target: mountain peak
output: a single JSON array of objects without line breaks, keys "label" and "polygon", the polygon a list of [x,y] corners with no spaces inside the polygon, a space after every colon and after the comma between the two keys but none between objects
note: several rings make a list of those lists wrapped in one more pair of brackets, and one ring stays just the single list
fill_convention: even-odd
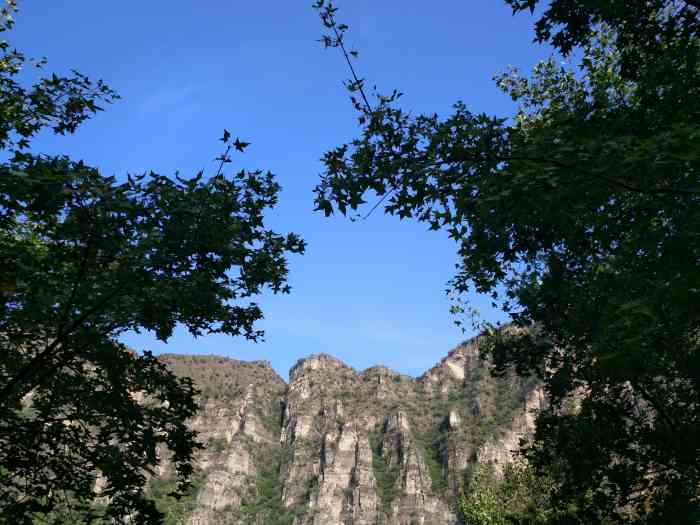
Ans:
[{"label": "mountain peak", "polygon": [[291,369],[289,374],[291,381],[298,374],[313,370],[326,370],[341,369],[351,371],[357,374],[356,370],[339,359],[327,353],[315,353],[303,358],[299,359]]}]

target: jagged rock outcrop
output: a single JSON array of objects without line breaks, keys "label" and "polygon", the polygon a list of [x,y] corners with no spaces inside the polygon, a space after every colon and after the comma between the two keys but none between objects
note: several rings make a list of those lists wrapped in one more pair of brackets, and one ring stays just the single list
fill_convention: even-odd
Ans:
[{"label": "jagged rock outcrop", "polygon": [[[286,385],[266,362],[247,362],[211,356],[181,356],[167,355],[162,358],[175,373],[191,377],[202,391],[200,411],[190,424],[199,434],[199,439],[207,447],[197,456],[198,474],[196,481],[196,494],[179,522],[189,525],[214,525],[234,523],[257,523],[249,520],[246,511],[257,496],[257,480],[262,472],[273,470],[276,476],[280,420]],[[167,461],[166,468],[160,475],[167,478]],[[266,523],[261,515],[262,523]]]},{"label": "jagged rock outcrop", "polygon": [[[198,458],[198,481],[195,494],[181,509],[181,522],[191,525],[247,524],[332,525],[456,525],[455,500],[475,462],[492,464],[498,474],[523,436],[533,429],[533,411],[541,406],[541,393],[534,381],[512,377],[496,380],[490,376],[487,366],[479,359],[475,340],[455,349],[418,379],[399,374],[381,365],[359,372],[325,353],[302,359],[291,370],[288,385],[265,363],[249,363],[216,357],[164,356],[165,361],[178,374],[191,376],[202,390],[202,411],[191,424],[207,447]],[[154,488],[169,476],[166,461],[160,480],[153,481]]]}]

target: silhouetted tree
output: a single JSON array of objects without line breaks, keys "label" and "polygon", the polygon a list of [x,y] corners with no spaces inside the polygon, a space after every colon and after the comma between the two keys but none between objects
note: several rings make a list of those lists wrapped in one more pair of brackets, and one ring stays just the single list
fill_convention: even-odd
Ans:
[{"label": "silhouetted tree", "polygon": [[[241,171],[227,177],[223,172],[232,150],[243,151],[248,144],[223,133],[227,151],[219,158],[219,172],[210,177],[171,178],[150,172],[121,182],[70,158],[37,155],[31,151],[31,137],[44,128],[67,134],[117,96],[106,86],[77,72],[68,77],[48,76],[26,89],[15,80],[27,58],[3,41],[0,45],[0,146],[5,158],[0,165],[0,522],[29,525],[39,520],[55,523],[101,520],[158,523],[163,518],[143,492],[145,481],[159,463],[158,449],[166,451],[175,470],[180,494],[188,488],[194,451],[200,446],[185,423],[197,409],[192,381],[176,377],[148,352],[139,355],[120,344],[118,338],[127,331],[151,330],[165,342],[179,323],[195,335],[222,333],[256,340],[261,334],[254,323],[263,316],[253,297],[266,287],[286,294],[287,253],[302,253],[305,245],[295,234],[279,235],[264,226],[264,211],[276,204],[279,187],[271,173]],[[3,33],[12,26],[13,2],[3,10]]]},{"label": "silhouetted tree", "polygon": [[[472,113],[459,102],[450,116],[413,115],[398,107],[399,93],[377,97],[373,108],[365,95],[363,81],[354,74],[348,83],[363,131],[358,138],[324,154],[325,171],[316,189],[316,208],[325,212],[357,210],[370,195],[377,195],[385,213],[418,219],[434,230],[444,229],[459,245],[459,267],[450,287],[457,296],[473,291],[491,295],[522,330],[491,330],[485,350],[494,360],[497,375],[514,366],[521,374],[536,373],[544,382],[551,407],[538,417],[536,437],[527,454],[534,467],[552,470],[558,483],[553,498],[558,508],[575,508],[580,523],[600,523],[603,518],[644,523],[697,523],[700,474],[700,75],[699,4],[691,0],[552,0],[536,24],[536,40],[550,43],[564,55],[581,57],[577,68],[568,68],[552,58],[537,65],[529,78],[513,70],[497,76],[497,85],[519,103],[519,112],[506,118]],[[328,32],[322,39],[327,46],[341,48],[350,63],[342,38],[348,27],[335,22],[333,6],[321,1],[316,3]],[[538,0],[507,0],[515,12],[536,9]],[[562,410],[573,401],[576,411]]]}]

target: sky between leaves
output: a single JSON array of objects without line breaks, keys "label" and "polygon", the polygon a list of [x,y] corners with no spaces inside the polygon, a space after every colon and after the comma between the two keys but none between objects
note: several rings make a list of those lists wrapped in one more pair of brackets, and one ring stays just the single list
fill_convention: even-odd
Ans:
[{"label": "sky between leaves", "polygon": [[[266,341],[257,344],[220,335],[194,339],[180,329],[166,346],[147,333],[127,335],[123,341],[138,350],[223,355],[246,360],[269,360],[284,379],[296,360],[313,352],[328,352],[360,370],[380,363],[407,374],[419,375],[470,334],[455,326],[444,291],[456,263],[454,244],[441,232],[427,232],[426,226],[383,216],[379,209],[365,221],[351,223],[341,216],[327,219],[313,209],[312,187],[317,183],[322,152],[354,137],[358,132],[355,116],[341,82],[349,76],[338,50],[324,51],[318,41],[322,28],[310,1],[168,0],[97,2],[93,0],[31,1],[21,1],[15,30],[7,38],[28,56],[49,58],[48,71],[66,72],[72,67],[94,78],[102,78],[123,97],[69,137],[42,136],[34,143],[34,152],[66,154],[119,177],[151,170],[164,174],[214,172],[223,128],[252,143],[243,155],[236,155],[231,169],[270,169],[283,186],[279,205],[269,216],[269,222],[279,232],[296,231],[309,242],[306,255],[291,259],[291,296],[262,296]],[[532,43],[532,17],[511,15],[510,9],[498,0],[440,0],[428,3],[411,0],[337,0],[339,19],[349,25],[348,43],[361,52],[356,64],[362,77],[385,93],[395,88],[403,92],[402,105],[414,111],[447,114],[455,101],[463,100],[471,111],[501,115],[513,114],[514,104],[490,81],[493,74],[510,64],[527,70],[551,51]],[[503,319],[484,298],[471,298],[486,320]]]}]

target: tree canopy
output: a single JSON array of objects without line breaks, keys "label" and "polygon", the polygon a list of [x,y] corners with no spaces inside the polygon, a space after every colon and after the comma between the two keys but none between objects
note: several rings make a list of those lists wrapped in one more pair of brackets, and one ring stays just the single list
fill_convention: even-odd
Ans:
[{"label": "tree canopy", "polygon": [[[166,452],[178,477],[178,495],[188,488],[194,451],[200,446],[186,422],[197,409],[192,381],[176,377],[149,352],[135,353],[118,341],[126,331],[150,330],[166,341],[178,324],[197,336],[216,332],[256,340],[263,334],[254,324],[263,314],[253,298],[267,287],[276,293],[288,293],[286,256],[304,252],[304,243],[296,234],[281,235],[265,227],[265,212],[276,205],[279,186],[270,172],[241,170],[227,175],[232,151],[242,152],[249,144],[224,132],[225,153],[218,158],[218,172],[185,178],[149,172],[120,181],[71,158],[46,156],[32,152],[32,138],[44,128],[60,134],[71,132],[117,96],[107,85],[77,72],[68,77],[48,75],[27,88],[16,80],[27,58],[4,41],[0,45],[0,145],[5,159],[0,164],[0,521],[7,523],[75,523],[76,508],[86,522],[102,518],[121,522],[128,516],[131,523],[159,523],[162,517],[143,491],[147,477],[154,473]],[[2,32],[11,29],[14,2],[4,8]]]},{"label": "tree canopy", "polygon": [[[497,375],[514,366],[522,374],[536,374],[544,381],[551,407],[538,416],[535,440],[526,453],[534,466],[555,476],[554,505],[576,511],[576,523],[628,522],[651,523],[697,523],[700,481],[700,301],[700,6],[694,1],[656,0],[552,0],[535,25],[536,39],[579,61],[577,67],[567,67],[553,57],[538,64],[529,76],[512,69],[496,76],[496,84],[519,104],[517,114],[506,116],[475,115],[460,101],[450,116],[414,115],[399,106],[400,93],[377,97],[373,107],[355,70],[348,84],[362,130],[357,139],[324,153],[325,170],[316,189],[317,210],[350,214],[375,195],[386,213],[425,222],[430,229],[445,229],[459,245],[458,271],[450,287],[459,298],[471,291],[489,294],[523,330],[491,330],[483,351],[493,359]],[[333,4],[316,3],[328,32],[323,39],[326,46],[341,48],[350,63],[343,39],[347,26],[336,22]],[[505,0],[515,12],[536,10],[538,0]],[[573,402],[576,410],[563,410]]]}]

